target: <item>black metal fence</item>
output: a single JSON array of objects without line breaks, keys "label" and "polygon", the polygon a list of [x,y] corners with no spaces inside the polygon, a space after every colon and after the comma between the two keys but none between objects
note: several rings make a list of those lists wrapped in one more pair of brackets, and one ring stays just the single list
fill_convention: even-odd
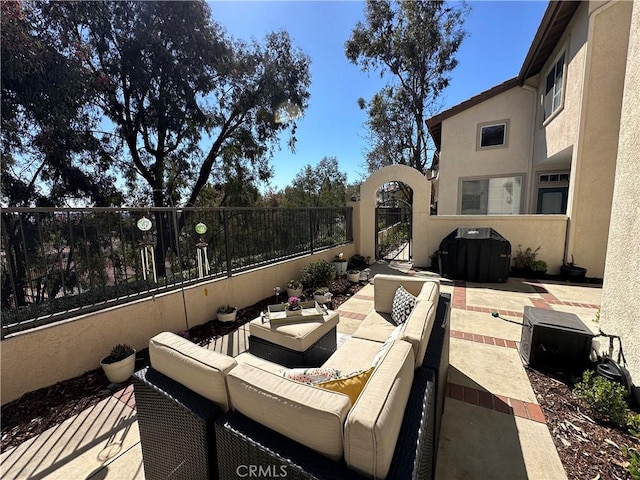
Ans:
[{"label": "black metal fence", "polygon": [[2,336],[15,332],[129,301],[161,291],[175,289],[201,280],[220,277],[353,241],[352,208],[146,208],[97,208],[75,209],[51,208],[3,208],[1,215],[1,288]]},{"label": "black metal fence", "polygon": [[405,206],[397,207],[392,207],[382,206],[376,208],[376,223],[377,227],[376,244],[377,259],[394,260],[392,259],[408,261],[411,257],[411,208]]}]

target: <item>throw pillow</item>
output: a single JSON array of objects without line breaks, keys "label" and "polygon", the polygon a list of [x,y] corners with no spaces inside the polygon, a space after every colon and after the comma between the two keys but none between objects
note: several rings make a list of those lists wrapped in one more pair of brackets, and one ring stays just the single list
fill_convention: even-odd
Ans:
[{"label": "throw pillow", "polygon": [[331,368],[294,368],[286,370],[281,370],[278,375],[298,382],[311,384],[329,380],[339,377],[341,371]]},{"label": "throw pillow", "polygon": [[393,324],[398,325],[404,323],[411,313],[416,304],[416,297],[407,291],[403,286],[399,286],[395,293],[392,305],[392,310],[391,317]]},{"label": "throw pillow", "polygon": [[390,348],[394,341],[398,339],[404,327],[404,323],[400,325],[396,326],[385,341],[382,346],[378,352],[375,356],[372,362],[372,367],[376,367],[385,355],[386,351]]},{"label": "throw pillow", "polygon": [[316,383],[315,386],[337,392],[346,394],[350,399],[353,406],[375,368],[372,367],[367,370],[363,371],[355,372],[346,376],[324,382]]}]

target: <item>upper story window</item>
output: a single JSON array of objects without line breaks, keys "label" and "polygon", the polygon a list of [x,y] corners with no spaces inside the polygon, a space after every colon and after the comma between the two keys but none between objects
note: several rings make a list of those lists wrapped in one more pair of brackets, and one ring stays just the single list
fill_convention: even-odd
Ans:
[{"label": "upper story window", "polygon": [[564,69],[565,53],[563,52],[554,63],[546,77],[546,81],[544,97],[544,120],[548,118],[561,107],[564,81]]},{"label": "upper story window", "polygon": [[502,121],[496,122],[478,125],[478,149],[506,147],[507,145],[508,123],[507,121]]}]

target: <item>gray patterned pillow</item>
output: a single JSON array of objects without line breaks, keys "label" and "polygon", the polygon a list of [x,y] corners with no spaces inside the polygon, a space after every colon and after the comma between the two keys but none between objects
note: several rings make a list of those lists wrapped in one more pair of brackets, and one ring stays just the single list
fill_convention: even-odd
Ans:
[{"label": "gray patterned pillow", "polygon": [[396,325],[400,325],[406,321],[415,306],[416,301],[416,297],[409,293],[402,285],[398,287],[395,293],[392,305],[391,321]]}]

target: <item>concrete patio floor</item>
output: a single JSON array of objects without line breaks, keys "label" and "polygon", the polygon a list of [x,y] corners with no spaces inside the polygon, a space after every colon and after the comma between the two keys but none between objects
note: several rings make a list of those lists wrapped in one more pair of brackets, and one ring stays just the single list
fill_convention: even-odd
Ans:
[{"label": "concrete patio floor", "polygon": [[[550,480],[567,478],[516,348],[520,338],[520,326],[491,317],[491,311],[499,311],[504,318],[522,322],[523,307],[528,305],[575,313],[596,333],[599,327],[593,321],[601,300],[601,289],[590,285],[511,279],[505,284],[478,284],[444,280],[440,291],[452,294],[450,366],[436,472],[436,480],[463,479],[533,479]],[[4,479],[145,479],[132,390],[127,388],[91,408],[0,456],[0,477]],[[339,341],[350,335],[373,307],[373,285],[367,285],[340,307]],[[243,328],[212,343],[208,348],[235,356],[246,349],[249,328]],[[430,272],[413,272],[407,264],[373,264],[371,274],[386,273],[433,276]]]}]

